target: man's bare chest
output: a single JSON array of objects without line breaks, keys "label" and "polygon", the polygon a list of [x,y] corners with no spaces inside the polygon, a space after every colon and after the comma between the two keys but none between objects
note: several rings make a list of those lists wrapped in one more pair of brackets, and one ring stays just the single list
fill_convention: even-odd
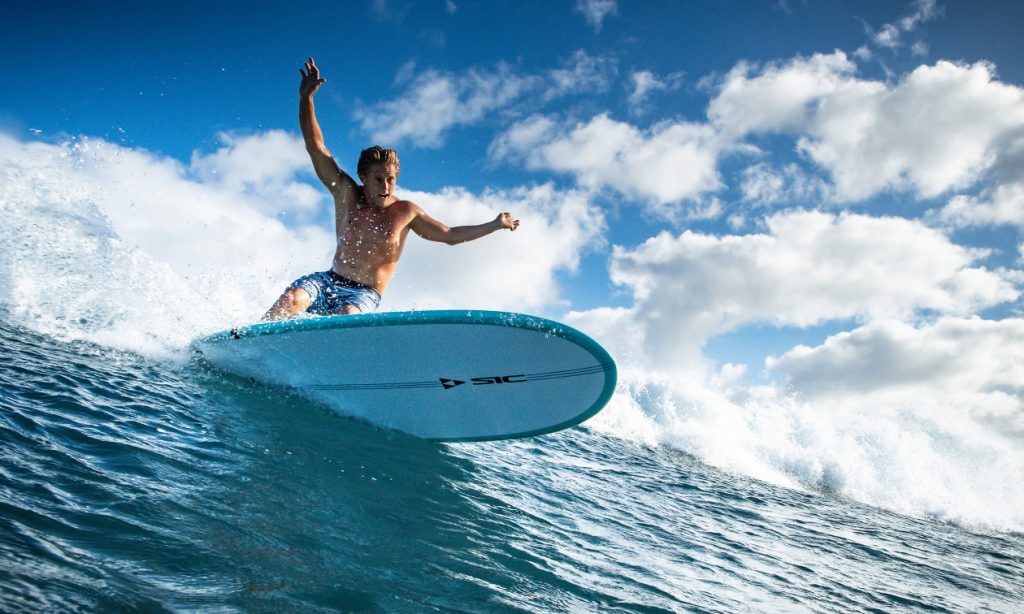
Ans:
[{"label": "man's bare chest", "polygon": [[386,249],[398,245],[401,240],[401,226],[394,216],[385,211],[371,210],[357,210],[350,212],[342,222],[342,226],[339,230],[339,242],[351,247],[361,247],[371,249]]}]

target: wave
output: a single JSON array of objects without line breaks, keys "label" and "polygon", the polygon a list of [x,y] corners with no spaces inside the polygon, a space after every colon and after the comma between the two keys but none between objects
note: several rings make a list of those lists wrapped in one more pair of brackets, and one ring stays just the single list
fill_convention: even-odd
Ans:
[{"label": "wave", "polygon": [[[148,155],[79,140],[57,145],[18,143],[0,134],[0,302],[5,320],[61,340],[83,340],[152,358],[181,357],[196,336],[256,319],[294,272],[311,269],[323,254],[289,258],[279,247],[262,254],[260,247],[304,241],[303,231],[288,230],[268,215],[247,218],[226,204],[242,197],[189,179],[187,171]],[[984,530],[1024,531],[1024,448],[1019,440],[971,414],[998,413],[999,394],[974,399],[937,394],[908,396],[855,395],[808,401],[772,387],[725,389],[698,377],[684,379],[620,365],[620,385],[608,408],[587,423],[590,428],[643,444],[672,446],[720,468],[791,488],[828,492],[906,514],[949,521]],[[161,205],[133,208],[153,186],[131,184],[132,164],[167,174],[160,196],[173,211],[139,231],[140,221]],[[194,204],[176,206],[183,197]],[[118,164],[131,167],[118,175]],[[1002,399],[1015,407],[1020,400]]]},{"label": "wave", "polygon": [[972,417],[965,399],[940,395],[907,397],[875,395],[850,396],[839,399],[809,401],[768,388],[722,390],[695,378],[686,382],[669,375],[647,373],[626,368],[620,371],[620,386],[609,407],[586,424],[592,428],[643,444],[672,446],[711,465],[782,486],[837,495],[908,515],[955,523],[980,531],[1017,532],[1024,530],[1024,452],[1019,441]]}]

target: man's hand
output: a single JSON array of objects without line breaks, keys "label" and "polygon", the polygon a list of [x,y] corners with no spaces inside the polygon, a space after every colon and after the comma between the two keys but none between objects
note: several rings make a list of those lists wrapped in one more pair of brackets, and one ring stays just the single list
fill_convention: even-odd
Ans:
[{"label": "man's hand", "polygon": [[501,227],[510,229],[511,231],[515,231],[519,225],[519,220],[512,218],[509,212],[503,212],[497,217],[495,221],[500,224]]},{"label": "man's hand", "polygon": [[313,58],[311,56],[304,64],[305,70],[300,69],[300,74],[303,76],[300,84],[300,96],[312,96],[322,84],[326,82],[326,79],[320,78],[319,70],[315,65]]}]

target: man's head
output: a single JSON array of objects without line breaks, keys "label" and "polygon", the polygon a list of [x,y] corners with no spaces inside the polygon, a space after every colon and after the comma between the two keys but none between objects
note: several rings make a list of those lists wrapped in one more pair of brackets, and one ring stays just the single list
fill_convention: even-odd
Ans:
[{"label": "man's head", "polygon": [[385,206],[394,200],[394,190],[399,172],[399,162],[397,154],[394,150],[374,146],[362,151],[357,167],[357,173],[364,186],[364,197],[368,204],[380,207]]},{"label": "man's head", "polygon": [[398,156],[395,150],[391,149],[384,149],[378,145],[362,150],[357,166],[357,174],[361,180],[364,180],[366,173],[370,166],[378,164],[393,164],[396,176],[400,171],[400,165]]}]

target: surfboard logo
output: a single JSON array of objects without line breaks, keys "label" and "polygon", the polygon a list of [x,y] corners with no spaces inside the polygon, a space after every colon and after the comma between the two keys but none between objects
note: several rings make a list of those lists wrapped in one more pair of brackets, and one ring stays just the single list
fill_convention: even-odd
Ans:
[{"label": "surfboard logo", "polygon": [[[514,374],[516,375],[494,376],[479,377],[469,378],[473,386],[511,383],[524,383],[528,381],[524,374]],[[438,378],[444,389],[448,390],[463,384],[468,383],[466,381],[448,378]]]},{"label": "surfboard logo", "polygon": [[439,378],[440,381],[445,390],[453,388],[466,383],[465,381],[451,379],[445,378]]},{"label": "surfboard logo", "polygon": [[483,385],[509,383],[525,383],[527,379],[515,379],[526,377],[522,374],[518,374],[516,375],[481,377],[470,378],[474,385]]}]

